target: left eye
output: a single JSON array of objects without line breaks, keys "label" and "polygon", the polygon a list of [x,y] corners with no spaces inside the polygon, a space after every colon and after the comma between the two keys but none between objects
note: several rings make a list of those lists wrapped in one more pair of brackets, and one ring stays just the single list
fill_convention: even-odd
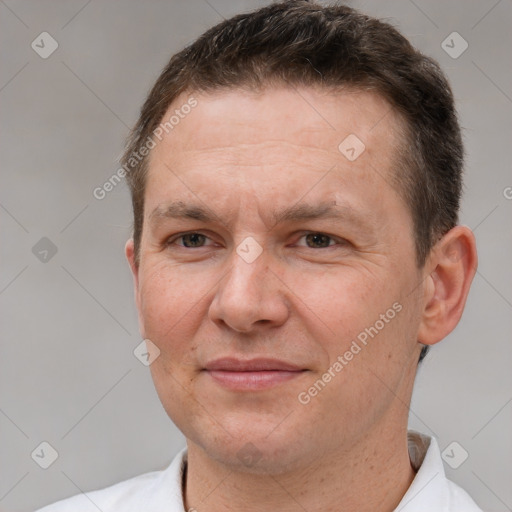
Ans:
[{"label": "left eye", "polygon": [[305,242],[308,248],[325,248],[335,244],[336,242],[331,236],[321,233],[308,233],[310,234],[303,235],[300,240],[305,239]]}]

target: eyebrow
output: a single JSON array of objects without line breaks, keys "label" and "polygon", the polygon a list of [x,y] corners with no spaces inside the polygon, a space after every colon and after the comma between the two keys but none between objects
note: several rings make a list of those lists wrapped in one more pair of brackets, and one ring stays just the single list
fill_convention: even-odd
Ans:
[{"label": "eyebrow", "polygon": [[[309,204],[303,203],[297,204],[278,212],[274,210],[271,213],[271,218],[274,224],[286,222],[302,221],[322,219],[335,219],[349,221],[355,224],[359,227],[368,227],[368,225],[361,216],[359,216],[351,206],[336,204],[336,200],[317,204]],[[209,209],[199,205],[187,204],[182,201],[175,201],[162,206],[156,207],[149,216],[150,223],[159,223],[160,220],[169,219],[188,219],[197,220],[203,222],[220,222],[224,224],[218,216]]]},{"label": "eyebrow", "polygon": [[157,221],[161,219],[192,219],[206,222],[218,219],[211,211],[203,207],[196,205],[190,205],[186,204],[182,201],[177,201],[175,202],[171,202],[164,206],[159,206],[154,209],[149,216],[149,220],[153,223],[153,220]]}]

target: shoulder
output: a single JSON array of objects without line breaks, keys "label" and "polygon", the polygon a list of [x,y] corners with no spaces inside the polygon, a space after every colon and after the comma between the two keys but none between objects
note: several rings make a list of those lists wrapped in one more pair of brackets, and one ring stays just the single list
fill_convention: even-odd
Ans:
[{"label": "shoulder", "polygon": [[143,510],[147,512],[155,512],[160,510],[163,504],[170,506],[169,512],[182,512],[181,478],[184,464],[186,460],[186,450],[181,450],[166,470],[147,473],[129,479],[103,489],[82,493],[46,506],[35,512],[99,512],[139,512]]},{"label": "shoulder", "polygon": [[132,500],[142,494],[146,494],[145,490],[153,484],[158,478],[162,472],[153,472],[140,475],[103,489],[79,494],[44,507],[36,512],[63,512],[67,511],[80,512],[96,512],[100,509],[105,512],[109,512],[115,510],[113,507],[124,505],[127,500]]}]

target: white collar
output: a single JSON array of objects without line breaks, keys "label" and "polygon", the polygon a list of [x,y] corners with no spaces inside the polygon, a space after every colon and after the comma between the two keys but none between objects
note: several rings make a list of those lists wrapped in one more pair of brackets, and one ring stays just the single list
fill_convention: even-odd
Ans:
[{"label": "white collar", "polygon": [[412,467],[417,471],[416,476],[394,512],[482,512],[464,490],[446,478],[443,464],[438,444],[435,438],[410,430],[408,434],[408,441],[409,455]]}]

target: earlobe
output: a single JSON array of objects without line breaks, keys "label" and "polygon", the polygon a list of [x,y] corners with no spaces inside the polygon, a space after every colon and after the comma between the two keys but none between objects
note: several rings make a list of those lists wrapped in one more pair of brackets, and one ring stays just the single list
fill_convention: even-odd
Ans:
[{"label": "earlobe", "polygon": [[138,265],[136,264],[135,251],[134,243],[133,239],[129,239],[125,245],[125,255],[129,264],[134,280],[134,285],[137,293],[138,287]]},{"label": "earlobe", "polygon": [[418,334],[418,342],[427,345],[431,345],[440,341],[452,331],[460,320],[477,266],[477,259],[475,238],[471,230],[464,226],[456,226],[447,233],[443,237],[432,250],[429,260],[430,273],[426,278],[424,282],[423,309],[421,322]]}]

